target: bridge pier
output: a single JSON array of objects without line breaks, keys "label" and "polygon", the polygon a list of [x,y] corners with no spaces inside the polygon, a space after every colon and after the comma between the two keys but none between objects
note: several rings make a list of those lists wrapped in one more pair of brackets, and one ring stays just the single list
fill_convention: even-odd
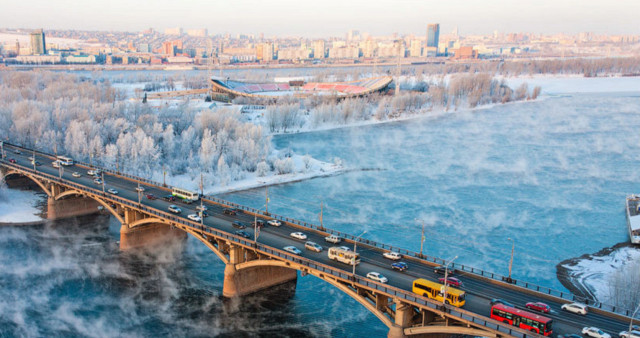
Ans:
[{"label": "bridge pier", "polygon": [[124,223],[121,227],[120,232],[120,250],[124,251],[132,249],[157,246],[171,242],[187,240],[187,233],[177,228],[173,228],[167,224],[159,223],[150,223],[130,228],[128,224]]},{"label": "bridge pier", "polygon": [[49,197],[47,203],[47,219],[54,220],[98,213],[100,204],[93,199],[87,197],[77,196],[70,196],[56,201],[53,197]]},{"label": "bridge pier", "polygon": [[227,298],[241,297],[267,289],[274,286],[297,280],[297,271],[293,269],[289,268],[274,266],[255,266],[242,269],[238,269],[238,264],[245,262],[246,260],[255,258],[253,252],[247,250],[242,247],[229,243],[229,262],[225,267],[224,273],[223,296]]}]

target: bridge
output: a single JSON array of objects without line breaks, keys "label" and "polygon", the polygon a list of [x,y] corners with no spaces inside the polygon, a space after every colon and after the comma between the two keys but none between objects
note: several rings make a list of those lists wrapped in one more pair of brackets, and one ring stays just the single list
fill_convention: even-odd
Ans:
[{"label": "bridge", "polygon": [[[209,215],[198,222],[187,218],[187,214],[197,213],[200,203],[188,204],[146,198],[146,193],[159,197],[171,194],[171,189],[163,184],[102,167],[103,183],[98,184],[86,172],[97,168],[77,161],[72,167],[55,168],[52,164],[56,156],[4,142],[1,149],[0,172],[6,178],[19,177],[33,181],[46,193],[49,220],[93,213],[99,208],[107,211],[121,223],[120,246],[122,250],[152,245],[191,235],[208,247],[225,265],[223,291],[225,297],[244,296],[277,285],[296,280],[298,276],[312,275],[330,284],[354,299],[389,328],[388,337],[469,335],[491,337],[536,337],[540,335],[489,318],[491,298],[500,298],[522,309],[527,301],[543,301],[551,307],[551,312],[545,316],[553,318],[553,334],[579,333],[584,326],[596,326],[613,335],[627,328],[631,313],[625,309],[618,309],[570,294],[518,280],[510,280],[500,275],[456,263],[449,265],[459,279],[464,281],[463,290],[467,292],[466,304],[461,308],[435,301],[412,292],[412,283],[417,277],[438,281],[433,267],[447,265],[446,261],[340,232],[320,226],[246,207],[213,197],[203,196],[201,200]],[[304,242],[291,237],[290,233],[299,231],[306,234],[309,240],[322,244],[325,236],[332,234],[342,237],[344,245],[356,246],[362,261],[356,268],[329,259],[325,249],[318,253],[304,249]],[[260,230],[258,238],[237,236],[232,221],[252,223],[255,219],[264,220],[265,226]],[[410,268],[404,272],[393,270],[382,254],[391,250],[401,253]],[[577,300],[590,305],[590,311],[585,317],[561,310],[561,305]],[[369,271],[381,272],[389,279],[388,283],[380,283],[366,277]],[[290,244],[303,250],[298,256],[282,249]],[[179,204],[183,212],[179,214],[170,213],[167,208],[171,204]],[[273,219],[281,221],[282,226],[270,226],[265,223]],[[237,209],[237,214],[231,216],[223,211],[229,208]],[[117,194],[108,193],[108,189],[117,189]]]}]

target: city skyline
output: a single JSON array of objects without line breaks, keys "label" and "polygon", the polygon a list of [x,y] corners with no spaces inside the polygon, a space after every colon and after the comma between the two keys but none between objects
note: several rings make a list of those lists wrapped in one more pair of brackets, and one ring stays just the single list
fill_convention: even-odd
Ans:
[{"label": "city skyline", "polygon": [[394,2],[393,8],[388,8],[388,3],[380,3],[358,0],[347,3],[330,0],[324,2],[303,3],[287,0],[264,2],[253,0],[213,3],[200,0],[184,2],[159,1],[155,2],[146,0],[133,3],[121,0],[97,4],[65,0],[53,3],[41,0],[28,0],[9,5],[0,15],[0,20],[6,28],[28,28],[93,30],[138,31],[151,27],[161,31],[168,28],[181,27],[185,29],[204,28],[211,34],[256,34],[263,33],[267,36],[306,36],[310,37],[341,36],[353,29],[374,35],[386,35],[394,33],[424,35],[427,23],[440,23],[440,34],[446,34],[458,28],[461,34],[490,34],[494,32],[528,32],[545,34],[591,32],[598,34],[640,34],[635,16],[640,10],[640,2],[627,0],[605,3],[597,1],[545,0],[537,1],[534,6],[513,2],[494,0],[466,2],[458,0],[446,2],[403,0]]}]

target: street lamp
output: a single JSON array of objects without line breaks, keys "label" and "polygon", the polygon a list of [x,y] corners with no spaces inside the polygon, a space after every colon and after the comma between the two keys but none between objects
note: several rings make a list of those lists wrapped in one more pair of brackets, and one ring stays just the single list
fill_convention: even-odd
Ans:
[{"label": "street lamp", "polygon": [[353,268],[353,272],[352,272],[355,279],[356,261],[357,254],[356,251],[356,247],[358,239],[360,239],[363,235],[367,233],[367,230],[366,230],[363,232],[358,236],[354,240],[354,253],[352,262]]},{"label": "street lamp", "polygon": [[60,162],[58,162],[59,175],[60,179],[62,179],[64,171],[64,169],[62,165],[61,166]]},{"label": "street lamp", "polygon": [[444,285],[443,304],[446,304],[450,302],[447,299],[448,279],[448,267],[454,260],[458,258],[457,254],[453,259],[449,260],[448,264],[445,266],[445,270]]},{"label": "street lamp", "polygon": [[630,321],[629,328],[627,332],[628,332],[628,338],[629,336],[630,338],[633,325],[632,326],[633,320],[636,314],[640,308],[640,303],[639,303],[632,315]]},{"label": "street lamp", "polygon": [[421,238],[420,253],[420,257],[423,257],[423,247],[425,239],[424,230],[425,232],[425,227],[424,220],[419,219],[415,219],[413,220],[421,222],[422,226]]},{"label": "street lamp", "polygon": [[514,256],[514,249],[515,243],[513,239],[509,238],[508,238],[512,243],[511,257],[510,260],[509,267],[509,271],[508,275],[507,282],[511,283],[512,281],[511,277],[513,260]]},{"label": "street lamp", "polygon": [[103,195],[105,194],[105,187],[104,172],[101,172],[102,181]]}]

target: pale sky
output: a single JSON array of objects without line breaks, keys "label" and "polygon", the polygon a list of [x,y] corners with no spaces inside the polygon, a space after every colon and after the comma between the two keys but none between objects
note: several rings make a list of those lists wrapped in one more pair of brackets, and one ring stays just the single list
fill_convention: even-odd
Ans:
[{"label": "pale sky", "polygon": [[207,28],[210,34],[226,33],[265,34],[265,35],[317,37],[342,36],[351,28],[374,35],[387,35],[392,33],[424,35],[427,23],[440,23],[441,34],[451,32],[457,25],[461,35],[478,34],[489,34],[493,32],[574,33],[585,32],[640,35],[640,0],[610,0],[606,1],[582,0],[446,0],[313,0],[97,0],[0,0],[0,28],[25,28],[136,31],[151,27],[162,32],[165,28],[180,27],[184,29]]}]

